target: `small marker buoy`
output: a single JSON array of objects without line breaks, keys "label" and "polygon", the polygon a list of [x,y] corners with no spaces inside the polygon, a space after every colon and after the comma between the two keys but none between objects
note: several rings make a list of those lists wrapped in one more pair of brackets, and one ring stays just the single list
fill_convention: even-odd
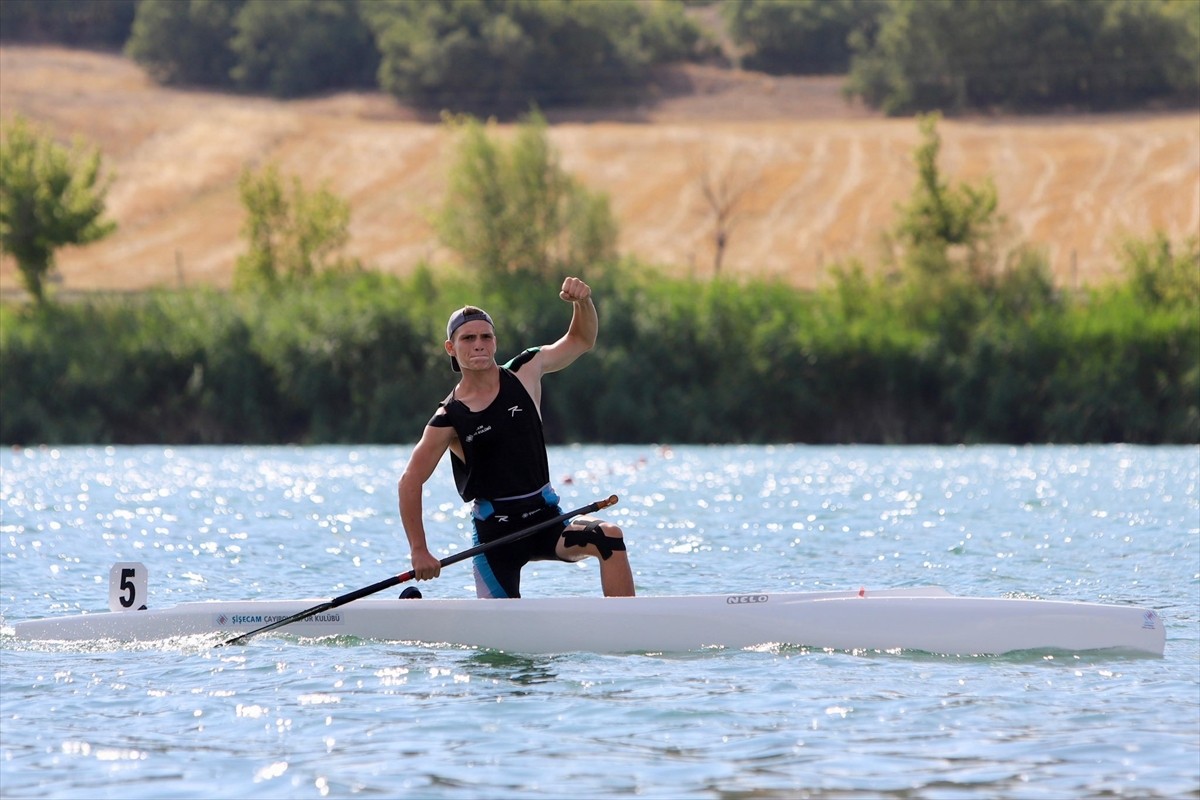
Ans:
[{"label": "small marker buoy", "polygon": [[858,596],[861,598],[865,598],[866,594],[865,587],[860,587],[859,591],[858,592]]}]

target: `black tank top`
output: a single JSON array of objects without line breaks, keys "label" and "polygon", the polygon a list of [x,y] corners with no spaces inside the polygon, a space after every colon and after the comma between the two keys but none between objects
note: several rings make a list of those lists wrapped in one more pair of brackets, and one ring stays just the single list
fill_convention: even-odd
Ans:
[{"label": "black tank top", "polygon": [[541,419],[533,400],[514,373],[538,351],[534,349],[524,352],[500,369],[500,387],[496,398],[487,408],[475,413],[451,394],[440,405],[447,413],[434,415],[428,424],[435,427],[452,426],[456,432],[465,457],[465,462],[451,451],[451,459],[457,490],[465,502],[521,497],[538,491],[550,482],[547,456]]}]

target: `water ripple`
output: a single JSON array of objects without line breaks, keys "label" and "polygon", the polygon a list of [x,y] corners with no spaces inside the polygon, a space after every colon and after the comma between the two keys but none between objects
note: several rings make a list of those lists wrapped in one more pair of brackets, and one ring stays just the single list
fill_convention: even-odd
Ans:
[{"label": "water ripple", "polygon": [[[689,447],[562,447],[551,454],[565,506],[620,494],[609,516],[624,527],[642,594],[940,585],[958,594],[1136,603],[1160,610],[1169,629],[1166,658],[1044,652],[996,658],[952,658],[915,653],[841,652],[786,646],[681,654],[532,656],[354,640],[264,636],[243,650],[217,650],[206,636],[142,646],[16,643],[10,627],[0,628],[0,780],[5,798],[275,797],[577,798],[894,798],[898,800],[1200,797],[1197,665],[1200,658],[1200,450],[1192,448],[1086,447]],[[406,447],[33,448],[0,456],[0,625],[51,614],[106,610],[108,569],[117,560],[147,563],[153,606],[212,598],[328,597],[374,582],[408,566],[393,495]],[[426,496],[432,545],[444,556],[469,546],[469,520],[441,467]],[[530,595],[596,595],[597,568],[586,565],[531,564],[523,584]],[[427,596],[472,597],[470,572],[460,568],[423,587]]]}]

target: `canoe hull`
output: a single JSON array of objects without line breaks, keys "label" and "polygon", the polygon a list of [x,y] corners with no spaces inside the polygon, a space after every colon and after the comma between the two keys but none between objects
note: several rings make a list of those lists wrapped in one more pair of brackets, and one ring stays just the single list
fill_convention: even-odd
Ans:
[{"label": "canoe hull", "polygon": [[[359,600],[271,632],[303,637],[345,637],[474,647],[520,653],[589,652],[672,652],[782,644],[841,650],[909,650],[951,655],[987,655],[1029,650],[1085,651],[1118,649],[1161,656],[1166,644],[1162,621],[1154,611],[1130,606],[1039,600],[954,597],[935,587],[867,592],[779,593],[621,598],[530,598],[515,600]],[[206,601],[141,611],[74,615],[15,623],[15,637],[25,640],[92,640],[147,641],[194,635],[217,635],[224,640],[325,603],[323,598],[278,601]]]}]

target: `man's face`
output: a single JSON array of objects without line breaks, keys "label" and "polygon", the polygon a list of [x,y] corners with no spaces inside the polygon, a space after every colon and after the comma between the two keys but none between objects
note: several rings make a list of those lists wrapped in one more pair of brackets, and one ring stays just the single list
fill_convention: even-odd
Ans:
[{"label": "man's face", "polygon": [[487,369],[493,365],[496,349],[496,338],[492,326],[484,320],[474,320],[464,324],[455,331],[453,339],[447,343],[447,353],[456,358],[462,371]]}]

